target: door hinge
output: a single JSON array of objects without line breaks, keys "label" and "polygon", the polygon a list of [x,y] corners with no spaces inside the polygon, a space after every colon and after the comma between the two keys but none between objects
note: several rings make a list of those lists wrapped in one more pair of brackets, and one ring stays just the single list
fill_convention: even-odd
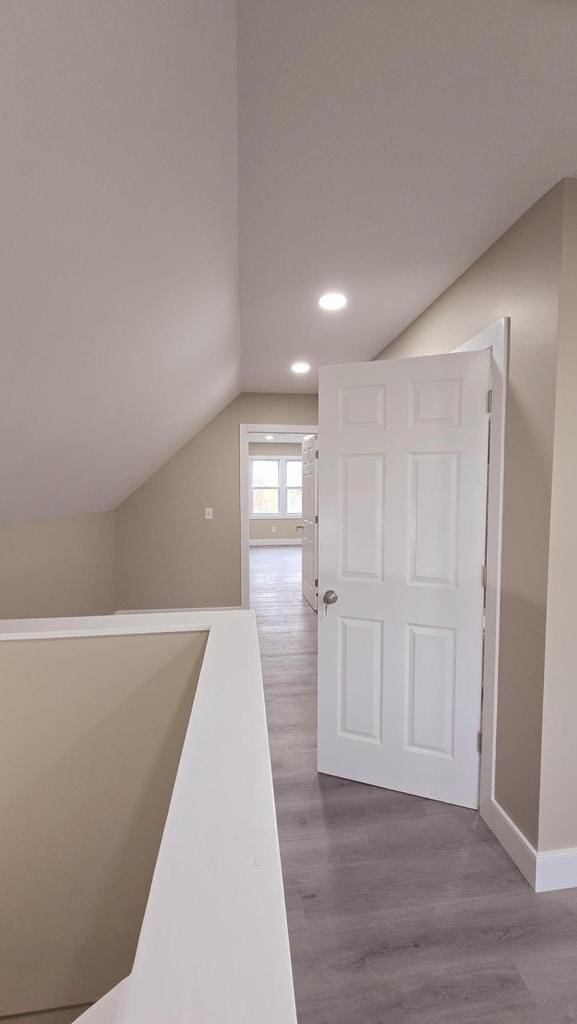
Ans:
[{"label": "door hinge", "polygon": [[319,449],[315,450],[315,459],[318,459],[319,457]]},{"label": "door hinge", "polygon": [[488,564],[484,563],[481,570],[482,584],[483,588],[486,589],[487,587],[487,565]]},{"label": "door hinge", "polygon": [[489,389],[487,393],[487,413],[491,414],[492,410],[493,394],[493,390]]},{"label": "door hinge", "polygon": [[482,752],[482,732],[480,729],[477,734],[477,750],[480,755]]},{"label": "door hinge", "polygon": [[318,578],[315,578],[314,584],[317,589],[318,587]]}]

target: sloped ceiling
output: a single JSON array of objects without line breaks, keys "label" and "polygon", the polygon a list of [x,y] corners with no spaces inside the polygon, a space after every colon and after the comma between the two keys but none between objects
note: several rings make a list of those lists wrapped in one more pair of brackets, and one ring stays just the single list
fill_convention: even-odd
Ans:
[{"label": "sloped ceiling", "polygon": [[[315,373],[304,381],[290,375],[291,360],[305,358],[316,365],[370,359],[382,349],[548,189],[577,168],[577,3],[573,0],[239,0],[241,226],[241,317],[245,389],[257,390],[316,389]],[[315,301],[324,290],[343,289],[351,302],[343,314],[320,314]]]},{"label": "sloped ceiling", "polygon": [[238,323],[236,25],[234,0],[2,0],[0,7],[1,242],[0,247],[0,522],[27,522],[113,507],[240,391],[240,349]]},{"label": "sloped ceiling", "polygon": [[[577,168],[577,2],[561,0],[238,0],[238,94],[235,3],[222,0],[1,0],[0,13],[1,216],[0,279],[0,522],[26,522],[113,507],[243,388],[264,391],[315,390],[318,364],[372,358],[551,186]],[[315,306],[319,293],[335,286],[347,292],[351,302],[343,315],[325,316]],[[314,367],[309,378],[295,378],[288,368],[295,358],[308,358]],[[240,374],[238,265],[243,379]]]}]

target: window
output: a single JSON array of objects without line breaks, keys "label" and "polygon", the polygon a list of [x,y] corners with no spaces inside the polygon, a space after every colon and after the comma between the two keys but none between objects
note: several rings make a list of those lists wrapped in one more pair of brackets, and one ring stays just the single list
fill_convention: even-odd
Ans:
[{"label": "window", "polygon": [[282,456],[275,459],[251,457],[251,516],[293,516],[300,517],[302,513],[302,459],[290,456]]},{"label": "window", "polygon": [[286,510],[288,514],[302,515],[302,460],[290,459],[286,459]]},{"label": "window", "polygon": [[279,460],[271,460],[253,459],[252,464],[252,514],[278,514],[280,506],[279,501]]}]

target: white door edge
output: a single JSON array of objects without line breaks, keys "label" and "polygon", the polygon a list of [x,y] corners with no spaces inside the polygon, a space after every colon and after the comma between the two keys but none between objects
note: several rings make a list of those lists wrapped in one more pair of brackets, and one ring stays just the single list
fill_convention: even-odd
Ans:
[{"label": "white door edge", "polygon": [[489,805],[495,799],[495,770],[499,653],[499,638],[501,577],[505,423],[510,341],[510,317],[505,317],[492,324],[458,348],[456,352],[491,349],[492,393],[491,434],[491,459],[489,471],[489,491],[487,549],[487,590],[485,658],[483,684],[482,745],[480,781],[480,807]]}]

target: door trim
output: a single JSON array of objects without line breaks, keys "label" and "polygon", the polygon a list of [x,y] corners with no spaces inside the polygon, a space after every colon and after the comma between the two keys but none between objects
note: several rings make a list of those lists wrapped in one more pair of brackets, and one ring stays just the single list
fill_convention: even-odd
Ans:
[{"label": "door trim", "polygon": [[480,814],[491,828],[495,790],[495,767],[497,712],[499,673],[499,639],[501,582],[504,456],[505,422],[509,359],[510,317],[503,317],[455,350],[456,352],[491,349],[492,404],[491,409],[491,456],[489,468],[487,528],[487,572],[485,628],[485,653],[483,679],[482,743],[480,777]]},{"label": "door trim", "polygon": [[277,434],[286,433],[318,433],[318,425],[256,423],[240,423],[239,428],[239,460],[240,482],[240,523],[241,565],[241,608],[250,608],[249,561],[250,538],[249,525],[249,504],[248,500],[249,488],[249,433],[273,433]]}]

